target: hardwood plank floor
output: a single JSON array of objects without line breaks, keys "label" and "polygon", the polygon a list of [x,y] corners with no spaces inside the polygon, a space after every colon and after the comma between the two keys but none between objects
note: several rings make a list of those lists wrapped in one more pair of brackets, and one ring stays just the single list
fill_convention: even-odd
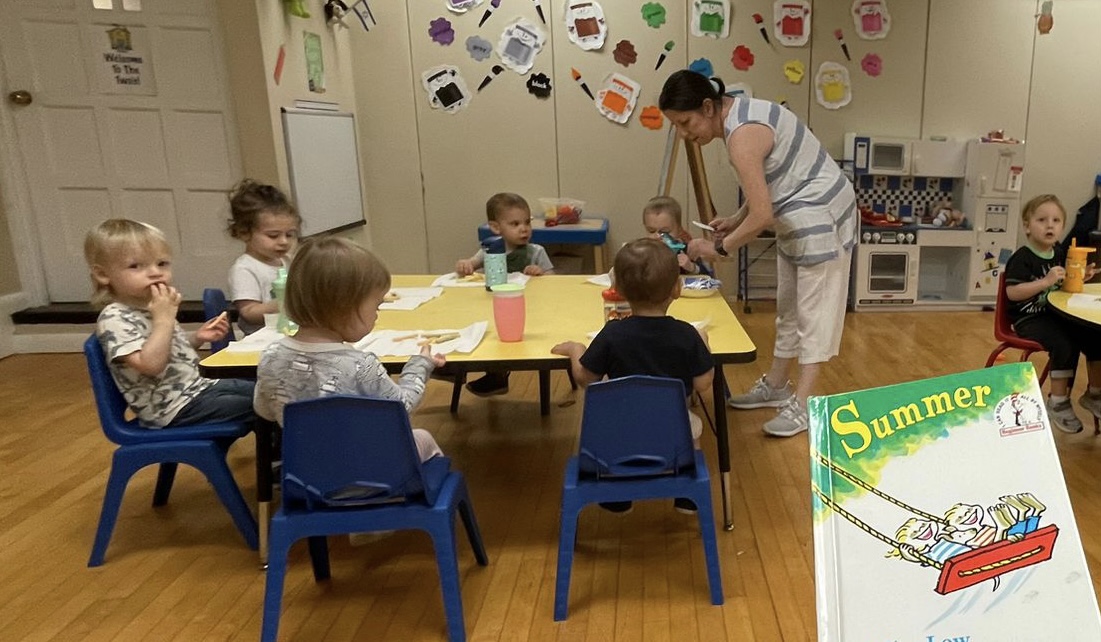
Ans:
[{"label": "hardwood plank floor", "polygon": [[[478,568],[464,539],[459,545],[466,624],[470,640],[735,640],[782,641],[814,640],[816,627],[806,434],[784,440],[766,438],[759,430],[773,410],[729,411],[733,465],[731,480],[735,531],[718,533],[726,604],[712,607],[695,519],[674,512],[668,502],[641,502],[630,515],[616,516],[591,507],[582,514],[571,581],[569,620],[556,624],[552,618],[561,478],[565,460],[575,447],[581,394],[572,392],[560,372],[553,379],[551,416],[539,416],[535,376],[516,372],[510,395],[486,400],[464,395],[458,416],[447,413],[451,385],[434,381],[413,425],[429,429],[467,478],[491,563]],[[0,640],[257,640],[265,577],[201,475],[181,467],[169,506],[151,509],[154,470],[139,472],[128,488],[104,567],[86,568],[113,448],[100,432],[81,355],[17,355],[0,361],[0,516]],[[400,533],[355,547],[343,538],[332,541],[333,580],[315,585],[303,545],[293,550],[284,593],[281,639],[319,641],[447,639],[431,540],[421,533]],[[849,314],[842,353],[822,374],[819,393],[841,392],[981,367],[993,346],[990,312]],[[1101,443],[1088,432],[1055,435],[1096,591],[1101,579],[1101,486],[1096,480]],[[725,368],[732,390],[747,388],[770,363],[774,316],[768,303],[755,302],[753,314],[737,314],[759,346],[759,363]],[[247,438],[232,449],[229,462],[246,496],[254,495],[252,440]],[[704,435],[703,444],[714,474],[714,439]]]}]

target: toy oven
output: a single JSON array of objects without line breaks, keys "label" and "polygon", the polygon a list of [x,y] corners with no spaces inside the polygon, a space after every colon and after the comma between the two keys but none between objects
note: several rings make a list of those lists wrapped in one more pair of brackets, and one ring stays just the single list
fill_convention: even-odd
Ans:
[{"label": "toy oven", "polygon": [[853,286],[854,304],[857,309],[875,306],[882,309],[895,305],[912,305],[916,303],[918,294],[918,266],[920,249],[917,245],[895,244],[872,244],[862,243],[857,246]]}]

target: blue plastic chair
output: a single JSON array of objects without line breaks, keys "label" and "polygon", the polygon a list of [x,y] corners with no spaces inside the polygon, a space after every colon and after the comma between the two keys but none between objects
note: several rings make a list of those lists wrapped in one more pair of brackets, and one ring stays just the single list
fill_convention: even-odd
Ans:
[{"label": "blue plastic chair", "polygon": [[126,420],[127,403],[112,379],[104,353],[94,333],[83,345],[101,426],[106,437],[118,446],[114,453],[95,539],[88,565],[94,567],[102,564],[118,514],[124,492],[130,478],[140,469],[155,464],[160,465],[152,506],[162,506],[167,503],[179,462],[190,465],[203,473],[211,483],[249,547],[255,551],[258,547],[257,524],[226,463],[227,450],[236,440],[251,432],[248,421],[225,422],[161,429],[142,428],[136,420]]},{"label": "blue plastic chair", "polygon": [[[203,292],[203,303],[204,319],[208,321],[214,318],[229,308],[224,292],[220,289],[216,288],[206,288]],[[227,347],[230,341],[233,337],[232,320],[230,323],[230,331],[222,340],[210,342],[210,352],[213,354]]]},{"label": "blue plastic chair", "polygon": [[288,552],[295,541],[307,538],[316,581],[330,578],[326,536],[346,533],[414,529],[424,530],[431,536],[435,549],[449,637],[452,642],[466,640],[455,542],[454,515],[459,511],[478,564],[484,566],[489,563],[464,480],[459,472],[450,470],[450,459],[438,456],[421,463],[404,406],[398,401],[343,395],[335,395],[287,404],[284,410],[282,504],[272,521],[261,640],[276,641]]},{"label": "blue plastic chair", "polygon": [[555,597],[554,620],[561,621],[567,619],[569,587],[579,513],[585,505],[600,502],[615,502],[662,498],[689,498],[695,503],[704,549],[712,603],[720,606],[724,602],[711,498],[710,480],[702,452],[693,447],[683,384],[680,380],[647,376],[630,376],[589,385],[586,393],[581,429],[579,454],[570,458],[566,467],[562,501]]}]

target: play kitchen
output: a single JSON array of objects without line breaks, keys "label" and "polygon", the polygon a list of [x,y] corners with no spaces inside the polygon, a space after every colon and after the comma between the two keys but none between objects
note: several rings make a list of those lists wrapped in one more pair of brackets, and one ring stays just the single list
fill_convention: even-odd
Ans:
[{"label": "play kitchen", "polygon": [[1024,143],[993,132],[986,137],[969,141],[904,139],[847,133],[842,166],[854,182],[862,223],[851,283],[853,306],[858,310],[941,309],[964,309],[995,304],[998,276],[1017,245],[1020,209],[1019,200],[1024,164]]}]

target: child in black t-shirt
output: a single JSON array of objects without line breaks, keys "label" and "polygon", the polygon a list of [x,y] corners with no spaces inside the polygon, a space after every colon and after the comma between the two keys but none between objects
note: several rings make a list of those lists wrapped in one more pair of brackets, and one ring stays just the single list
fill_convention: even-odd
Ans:
[{"label": "child in black t-shirt", "polygon": [[[1057,241],[1063,234],[1066,217],[1066,211],[1056,196],[1048,194],[1035,197],[1024,206],[1022,217],[1026,230],[1027,242],[1012,255],[1005,267],[1006,296],[1010,301],[1009,315],[1018,336],[1036,341],[1048,351],[1050,364],[1050,393],[1048,403],[1049,416],[1056,428],[1069,433],[1079,432],[1083,428],[1069,400],[1069,383],[1077,368],[1080,352],[1087,357],[1088,389],[1079,400],[1079,406],[1101,419],[1101,336],[1085,325],[1068,320],[1052,312],[1048,306],[1048,293],[1059,286],[1065,275],[1066,250]],[[1089,264],[1086,269],[1086,281],[1095,274],[1095,265]]]},{"label": "child in black t-shirt", "polygon": [[[575,380],[584,387],[606,377],[615,378],[633,375],[648,375],[681,379],[689,395],[694,390],[703,393],[711,388],[713,377],[713,363],[705,331],[667,315],[668,307],[680,293],[680,271],[676,256],[660,241],[648,238],[629,242],[618,251],[614,263],[615,287],[631,304],[632,316],[607,323],[588,348],[577,342],[565,342],[552,347],[552,353],[569,357]],[[703,429],[699,417],[690,412],[693,439],[697,441]],[[630,509],[630,501],[601,504],[608,510],[623,512]],[[684,498],[674,502],[680,512],[695,512],[695,504]]]}]

